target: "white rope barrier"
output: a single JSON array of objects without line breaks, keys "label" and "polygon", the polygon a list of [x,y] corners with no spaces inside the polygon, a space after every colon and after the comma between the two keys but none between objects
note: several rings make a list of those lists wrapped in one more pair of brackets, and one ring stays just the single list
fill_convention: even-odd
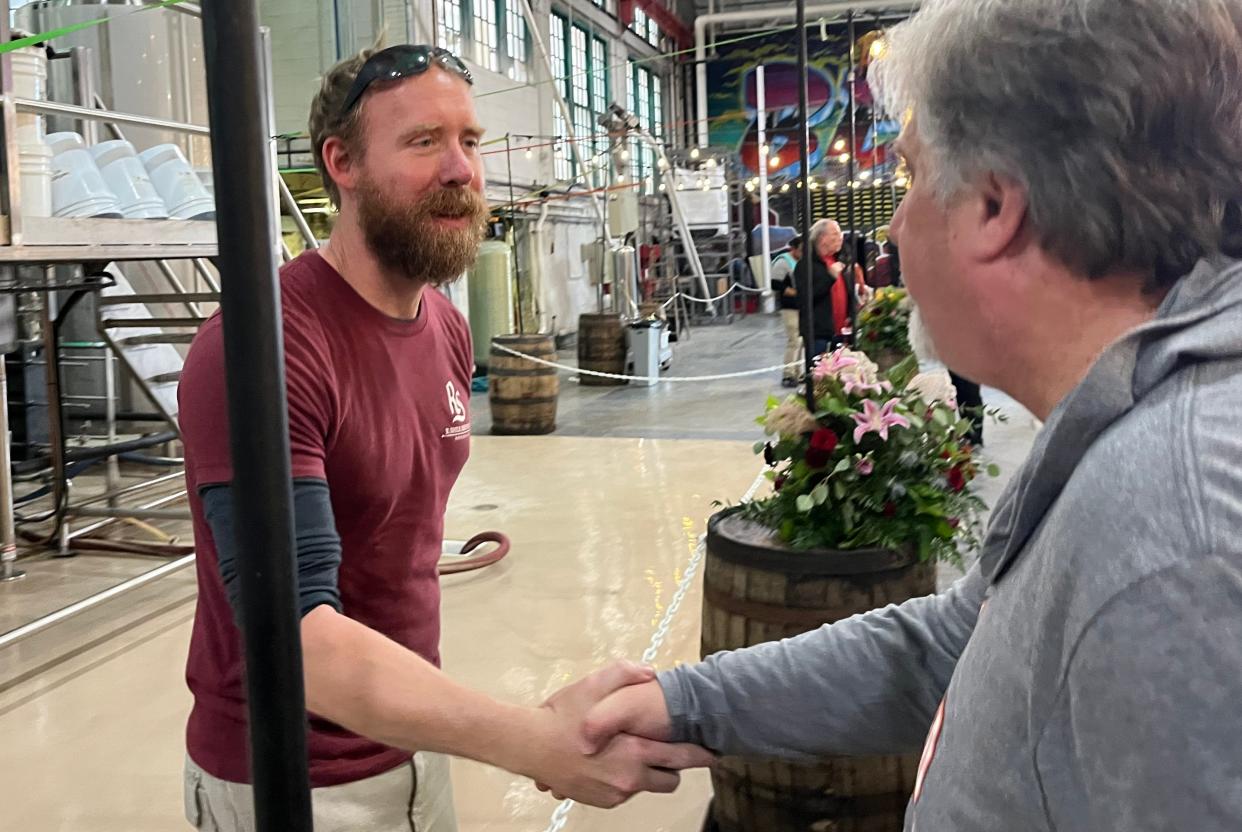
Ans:
[{"label": "white rope barrier", "polygon": [[667,383],[686,382],[704,382],[731,379],[773,373],[790,367],[803,366],[801,361],[733,373],[686,377],[679,376],[669,377],[661,377],[635,376],[594,371],[548,361],[516,351],[502,345],[493,343],[492,348],[541,366],[554,368],[567,373],[618,380]]},{"label": "white rope barrier", "polygon": [[[706,553],[706,533],[698,537],[696,548],[689,559],[674,595],[640,660],[642,664],[649,665],[654,661],[667,636],[672,621],[679,611]],[[546,832],[561,832],[567,823],[569,814],[577,803],[573,800],[568,799],[561,802],[552,813]],[[751,501],[767,479],[762,471],[755,479],[741,500],[743,503]]]},{"label": "white rope barrier", "polygon": [[761,294],[767,292],[764,289],[748,287],[735,282],[722,294],[713,298],[701,298],[678,291],[671,297],[661,304],[661,308],[666,309],[680,297],[693,302],[704,304],[714,303],[730,296],[734,291],[739,290],[750,293]]}]

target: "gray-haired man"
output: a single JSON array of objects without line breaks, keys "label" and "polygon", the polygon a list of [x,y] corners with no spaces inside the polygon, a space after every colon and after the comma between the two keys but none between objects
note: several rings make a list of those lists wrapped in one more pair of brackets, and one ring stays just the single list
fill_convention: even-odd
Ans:
[{"label": "gray-haired man", "polygon": [[891,228],[902,250],[905,281],[944,360],[957,371],[1010,393],[1047,423],[1026,463],[996,507],[981,559],[950,591],[849,619],[799,638],[714,657],[609,696],[585,720],[587,741],[601,741],[619,731],[690,741],[730,754],[889,753],[925,749],[905,828],[921,832],[1242,830],[1242,484],[1242,137],[1242,4],[1235,0],[930,0],[914,19],[894,30],[883,70],[885,96],[909,117],[900,144],[914,183]]}]

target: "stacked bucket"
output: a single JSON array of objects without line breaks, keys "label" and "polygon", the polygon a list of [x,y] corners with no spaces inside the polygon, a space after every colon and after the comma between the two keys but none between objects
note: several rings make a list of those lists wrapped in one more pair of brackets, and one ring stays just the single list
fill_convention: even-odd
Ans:
[{"label": "stacked bucket", "polygon": [[[44,117],[33,113],[18,113],[18,129],[21,181],[21,203],[23,215],[35,217],[161,219],[214,220],[214,198],[176,144],[157,145],[139,154],[130,142],[122,140],[103,141],[89,148],[81,135],[72,131],[45,135]],[[40,46],[15,51],[12,55],[15,94],[22,99],[47,100],[47,57]]]}]

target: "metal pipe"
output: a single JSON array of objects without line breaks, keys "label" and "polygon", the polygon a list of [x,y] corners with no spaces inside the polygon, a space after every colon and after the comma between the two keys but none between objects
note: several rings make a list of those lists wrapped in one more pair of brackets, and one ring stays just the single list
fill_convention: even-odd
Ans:
[{"label": "metal pipe", "polygon": [[[719,24],[792,19],[798,17],[798,11],[788,8],[755,8],[755,9],[700,15],[695,20],[695,51],[697,128],[698,144],[702,148],[709,145],[709,127],[706,34],[709,27]],[[813,6],[803,11],[802,18],[805,22],[806,15],[822,15],[837,14],[851,10],[890,10],[913,9],[919,6],[918,0],[853,0],[849,2],[834,2]]]},{"label": "metal pipe", "polygon": [[101,517],[122,519],[127,518],[185,521],[192,519],[189,510],[161,509],[129,509],[122,507],[89,507],[73,509],[70,513],[83,517]]},{"label": "metal pipe", "polygon": [[[187,294],[187,290],[171,267],[163,260],[157,260],[153,262],[174,291],[179,294]],[[187,300],[184,305],[190,314],[198,318],[202,318],[202,312],[196,303]],[[170,298],[168,302],[175,302],[175,298]]]},{"label": "metal pipe", "polygon": [[801,188],[797,197],[802,207],[800,229],[804,243],[804,254],[798,262],[802,284],[800,299],[805,361],[805,399],[811,413],[816,411],[813,369],[815,356],[815,323],[813,317],[813,260],[819,256],[811,240],[811,201],[809,181],[809,99],[807,75],[808,55],[805,19],[805,0],[796,0],[797,49],[799,104],[799,144]]},{"label": "metal pipe", "polygon": [[[855,52],[857,43],[854,10],[848,12],[849,63],[848,90],[849,97],[850,153],[848,164],[847,223],[850,230],[850,243],[844,259],[846,268],[842,276],[846,281],[846,291],[857,293],[855,269],[857,261],[858,235],[856,211],[857,173],[857,99],[856,86],[857,64]],[[852,334],[856,328],[856,315],[851,315],[849,324]]]},{"label": "metal pipe", "polygon": [[192,261],[194,267],[199,276],[207,285],[210,290],[218,296],[220,293],[220,287],[218,282],[210,272],[202,258],[194,258]]},{"label": "metal pipe", "polygon": [[[554,73],[550,56],[538,27],[538,23],[529,0],[521,0],[523,10],[527,23],[527,30],[539,53],[548,74],[555,104],[561,111],[572,152],[578,168],[579,176],[586,176],[588,167],[576,137],[575,128],[571,112],[557,84],[558,76]],[[599,195],[591,197],[591,202],[602,230],[602,236],[607,242],[611,239]]]},{"label": "metal pipe", "polygon": [[195,562],[195,555],[188,555],[177,559],[61,609],[0,635],[0,651],[9,646],[103,603],[189,566]]},{"label": "metal pipe", "polygon": [[[5,186],[3,190],[3,203],[0,207],[8,214],[8,244],[18,247],[23,241],[23,213],[21,208],[20,145],[17,134],[16,110],[11,97],[14,87],[11,51],[0,55],[0,90],[4,91],[0,102],[0,126],[4,127],[0,139],[4,143],[3,154]],[[11,41],[10,15],[0,15],[0,42],[7,43]]]},{"label": "metal pipe", "polygon": [[259,26],[255,0],[220,0],[202,9],[219,239],[230,241],[220,249],[226,380],[235,502],[241,616],[246,671],[251,767],[257,832],[312,832],[300,624],[297,606],[292,486],[281,315],[276,269],[279,249],[272,224],[275,213],[272,160],[267,142],[271,132],[264,101]]},{"label": "metal pipe", "polygon": [[11,464],[11,433],[9,429],[7,387],[5,362],[0,355],[0,502],[0,582],[9,582],[23,578],[25,573],[14,566],[17,556],[16,536],[13,501],[13,478]]},{"label": "metal pipe", "polygon": [[[96,96],[94,82],[92,58],[93,50],[89,47],[75,46],[68,51],[72,75],[75,103],[80,106],[91,107]],[[76,127],[88,146],[92,146],[98,142],[97,124],[92,120],[80,119]]]},{"label": "metal pipe", "polygon": [[109,347],[120,359],[124,360],[133,380],[148,398],[151,403],[160,413],[174,430],[179,431],[179,426],[175,417],[165,408],[148,381],[141,376],[125,358],[123,349],[111,335],[104,330],[100,329],[100,337],[107,343]]},{"label": "metal pipe", "polygon": [[[187,490],[181,490],[140,505],[138,509],[143,510],[156,509],[179,501],[186,498]],[[66,536],[68,540],[90,534],[115,522],[117,518],[106,518],[74,530]]]},{"label": "metal pipe", "polygon": [[771,280],[771,251],[767,171],[769,164],[769,153],[764,151],[767,146],[766,123],[766,91],[765,66],[761,64],[756,68],[757,121],[759,148],[759,178],[761,225],[761,248],[762,252],[761,287],[766,291],[765,297],[769,297],[772,291]]},{"label": "metal pipe", "polygon": [[164,483],[184,479],[184,472],[180,471],[160,476],[131,485],[90,497],[74,504],[70,508],[75,510],[87,505],[107,500],[111,501],[119,497],[137,493]]},{"label": "metal pipe", "polygon": [[149,117],[47,101],[38,101],[15,97],[10,95],[5,97],[18,111],[38,113],[48,115],[62,115],[99,122],[142,127],[148,127],[196,135],[209,136],[211,132],[208,127],[180,122],[158,119]]},{"label": "metal pipe", "polygon": [[313,249],[318,249],[320,245],[309,225],[283,177],[277,174],[276,178],[282,203],[289,212],[299,232],[303,238],[308,248]]}]

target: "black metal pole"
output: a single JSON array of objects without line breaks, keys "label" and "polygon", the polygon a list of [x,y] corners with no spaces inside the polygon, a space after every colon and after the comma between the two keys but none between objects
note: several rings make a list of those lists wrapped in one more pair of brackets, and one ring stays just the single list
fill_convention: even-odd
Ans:
[{"label": "black metal pole", "polygon": [[[857,64],[855,56],[856,36],[854,11],[848,13],[849,65],[849,96],[850,152],[848,166],[847,221],[850,232],[850,241],[845,259],[845,270],[842,277],[847,280],[847,291],[856,291],[854,283],[857,258],[858,242],[856,224],[856,164],[858,148],[857,138],[856,81]],[[856,331],[856,315],[851,315],[850,324],[851,332]]]},{"label": "black metal pole", "polygon": [[251,769],[258,832],[312,832],[309,786],[300,626],[296,600],[292,490],[274,215],[273,175],[267,145],[268,134],[260,58],[259,24],[254,0],[213,0],[203,4],[203,27],[215,177],[227,390],[234,476],[232,480],[248,696]]},{"label": "black metal pole", "polygon": [[815,357],[814,340],[812,261],[818,254],[811,242],[810,231],[812,226],[811,197],[809,183],[809,110],[807,74],[808,66],[808,55],[805,13],[805,0],[797,0],[796,13],[798,56],[800,177],[802,184],[796,197],[802,206],[800,228],[803,244],[803,254],[798,263],[803,290],[799,293],[806,370],[805,389],[805,398],[808,409],[814,414],[816,408],[813,376],[812,371]]}]

